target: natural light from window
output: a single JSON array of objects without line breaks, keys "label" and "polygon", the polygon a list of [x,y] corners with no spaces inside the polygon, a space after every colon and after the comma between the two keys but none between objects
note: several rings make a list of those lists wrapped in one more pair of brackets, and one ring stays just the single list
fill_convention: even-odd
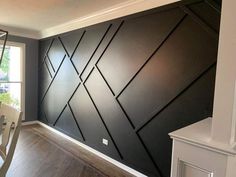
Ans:
[{"label": "natural light from window", "polygon": [[23,82],[22,67],[22,47],[7,45],[4,52],[2,62],[0,68],[0,101],[7,104],[14,106],[14,107],[22,110],[22,86]]}]

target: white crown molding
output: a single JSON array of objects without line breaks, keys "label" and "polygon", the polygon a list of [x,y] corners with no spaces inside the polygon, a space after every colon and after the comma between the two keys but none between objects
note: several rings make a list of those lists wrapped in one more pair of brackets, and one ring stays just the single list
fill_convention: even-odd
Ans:
[{"label": "white crown molding", "polygon": [[41,31],[36,31],[27,29],[12,27],[1,25],[0,24],[0,29],[4,29],[4,30],[8,31],[9,35],[19,36],[29,38],[37,39],[41,39],[40,32]]},{"label": "white crown molding", "polygon": [[125,16],[139,12],[140,12],[151,9],[168,4],[180,1],[178,0],[130,0],[100,11],[98,11],[89,15],[73,20],[57,26],[43,30],[40,33],[41,38],[44,38],[59,34],[77,29],[95,24]]},{"label": "white crown molding", "polygon": [[56,26],[39,31],[38,31],[27,29],[11,27],[0,25],[0,29],[1,28],[8,31],[10,35],[14,35],[19,36],[36,39],[41,39],[49,37],[55,35],[67,32],[88,26],[99,23],[114,19],[125,16],[140,12],[158,7],[172,3],[180,1],[181,0],[129,0],[127,1],[108,8],[95,12],[86,16],[81,17],[67,22]]}]

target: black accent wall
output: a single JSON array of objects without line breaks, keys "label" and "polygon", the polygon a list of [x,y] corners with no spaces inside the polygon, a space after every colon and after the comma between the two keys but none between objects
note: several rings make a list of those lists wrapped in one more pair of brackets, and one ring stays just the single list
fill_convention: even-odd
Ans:
[{"label": "black accent wall", "polygon": [[[149,176],[166,177],[170,176],[171,156],[172,143],[167,133],[201,120],[212,115],[215,72],[217,55],[220,14],[217,4],[203,1],[198,1],[193,3],[177,3],[126,17],[99,24],[56,36],[40,41],[39,95],[39,116],[41,121],[63,132],[89,146]],[[102,142],[103,137],[109,141],[109,145],[105,146]]]}]

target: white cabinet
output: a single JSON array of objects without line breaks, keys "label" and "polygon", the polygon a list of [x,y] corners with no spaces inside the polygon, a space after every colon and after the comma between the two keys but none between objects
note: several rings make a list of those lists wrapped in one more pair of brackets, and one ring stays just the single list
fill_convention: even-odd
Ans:
[{"label": "white cabinet", "polygon": [[[221,144],[218,144],[210,139],[211,127],[211,117],[202,121],[184,128],[171,133],[169,134],[173,139],[173,145],[172,164],[171,177],[232,177],[236,177],[229,174],[229,168],[226,167],[231,163],[229,159],[231,158],[235,159],[235,155],[236,153],[233,148],[225,146]],[[236,171],[236,167],[232,170]]]}]

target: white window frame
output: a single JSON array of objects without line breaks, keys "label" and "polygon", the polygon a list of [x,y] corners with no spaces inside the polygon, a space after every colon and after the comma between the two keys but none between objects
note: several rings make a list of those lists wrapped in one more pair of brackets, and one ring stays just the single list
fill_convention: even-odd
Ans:
[{"label": "white window frame", "polygon": [[[1,82],[0,80],[0,83],[20,83],[21,85],[21,105],[20,109],[23,113],[22,120],[25,120],[25,50],[26,52],[25,47],[26,49],[25,44],[26,43],[15,42],[11,41],[7,41],[6,43],[6,47],[7,46],[19,47],[21,52],[20,61],[21,66],[20,67],[21,77],[19,82],[17,81]],[[3,42],[1,39],[0,44],[3,44]]]}]

